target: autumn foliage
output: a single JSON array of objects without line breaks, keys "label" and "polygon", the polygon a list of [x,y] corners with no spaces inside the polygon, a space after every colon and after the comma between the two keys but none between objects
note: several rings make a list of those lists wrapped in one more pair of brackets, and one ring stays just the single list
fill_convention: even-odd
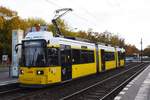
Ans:
[{"label": "autumn foliage", "polygon": [[128,56],[132,56],[134,54],[140,54],[140,51],[137,49],[135,45],[127,44],[125,47],[127,57]]},{"label": "autumn foliage", "polygon": [[[48,25],[48,30],[51,31],[55,36],[56,32],[54,25],[50,23],[45,22],[43,19],[39,18],[35,18],[21,19],[18,15],[17,17],[17,12],[13,11],[10,9],[4,7],[0,7],[0,12],[4,14],[9,17],[11,17],[13,18],[8,20],[1,16],[0,17],[0,57],[1,59],[1,55],[4,54],[4,53],[9,55],[10,58],[11,56],[11,48],[12,30],[15,29],[21,29],[25,31],[30,27],[34,26],[35,24]],[[131,55],[134,52],[138,52],[138,51],[135,46],[129,45],[125,45],[125,40],[117,35],[116,35],[113,33],[107,31],[99,33],[100,32],[93,32],[92,29],[87,30],[89,31],[80,30],[76,32],[75,32],[69,28],[69,26],[64,22],[66,21],[62,20],[59,19],[57,23],[62,33],[62,35],[67,36],[77,37],[87,39],[91,41],[92,42],[98,42],[102,43],[111,44],[113,46],[126,47],[127,54]],[[16,17],[12,17],[15,13]]]}]

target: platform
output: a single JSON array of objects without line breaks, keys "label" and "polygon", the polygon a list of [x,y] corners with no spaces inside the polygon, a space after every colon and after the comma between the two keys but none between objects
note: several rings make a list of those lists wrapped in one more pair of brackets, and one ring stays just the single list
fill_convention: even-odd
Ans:
[{"label": "platform", "polygon": [[6,85],[10,84],[17,83],[17,78],[14,78],[10,77],[9,73],[10,75],[9,70],[9,69],[4,68],[0,68],[0,86]]},{"label": "platform", "polygon": [[150,100],[150,64],[146,69],[135,78],[127,85],[126,86],[114,99],[115,100]]}]

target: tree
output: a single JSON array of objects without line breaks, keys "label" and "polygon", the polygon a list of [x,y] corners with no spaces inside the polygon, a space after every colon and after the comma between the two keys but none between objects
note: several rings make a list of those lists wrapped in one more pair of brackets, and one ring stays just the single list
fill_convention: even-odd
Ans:
[{"label": "tree", "polygon": [[43,25],[47,25],[47,23],[45,22],[46,21],[40,18],[29,18],[25,21],[28,23],[28,27],[32,27],[36,25],[37,24]]},{"label": "tree", "polygon": [[77,37],[87,39],[87,33],[84,31],[81,30],[76,33],[77,35]]},{"label": "tree", "polygon": [[[21,29],[25,31],[26,32],[28,28],[35,26],[35,24],[46,25],[48,25],[48,30],[52,32],[55,36],[56,32],[56,29],[54,25],[50,23],[46,23],[45,20],[44,20],[40,18],[35,18],[21,19],[18,15],[17,17],[17,12],[16,12],[4,7],[0,7],[0,12],[9,17],[11,17],[15,14],[16,16],[9,20],[7,20],[3,17],[0,17],[0,52],[0,57],[4,51],[7,52],[11,57],[11,48],[12,30],[15,29]],[[107,31],[101,33],[92,31],[94,30],[91,29],[93,28],[89,28],[87,32],[82,30],[78,31],[79,32],[74,32],[70,29],[69,25],[63,20],[59,19],[57,21],[58,27],[59,27],[61,32],[63,36],[77,37],[90,40],[90,41],[94,42],[98,42],[113,45],[111,46],[116,46],[126,47],[127,53],[129,55],[133,54],[134,52],[138,52],[138,50],[135,46],[131,45],[127,45],[125,46],[125,40],[119,37],[119,36]]]},{"label": "tree", "polygon": [[149,56],[150,58],[150,45],[148,46],[144,49],[143,54],[145,56]]},{"label": "tree", "polygon": [[[67,33],[71,33],[71,30],[70,32],[67,24],[66,24],[64,20],[59,19],[58,18],[56,22],[57,24],[57,25],[60,30],[61,34],[65,36],[69,35],[71,35]],[[53,24],[49,24],[48,27],[49,32],[50,30],[55,36],[56,34],[56,28]]]},{"label": "tree", "polygon": [[[17,12],[16,12],[4,7],[0,7],[0,12],[5,16],[1,16],[0,19],[0,41],[1,39],[0,44],[0,57],[1,59],[1,55],[5,53],[9,55],[10,59],[11,57],[11,48],[12,34],[12,30],[15,29],[21,29],[25,30],[27,26],[26,26],[25,22],[26,23],[25,21],[21,19],[17,16]],[[16,17],[13,17],[14,13]],[[10,19],[6,19],[9,17],[11,17]]]},{"label": "tree", "polygon": [[0,17],[0,29],[1,31],[4,27],[4,18],[2,17]]},{"label": "tree", "polygon": [[140,52],[136,47],[137,46],[129,44],[125,46],[126,54],[127,56],[131,56],[136,53],[137,54],[141,53]]},{"label": "tree", "polygon": [[[1,59],[1,55],[5,52],[10,51],[8,50],[10,45],[12,45],[7,41],[10,40],[6,38],[9,37],[8,33],[9,32],[8,29],[7,25],[8,27],[6,19],[5,20],[4,16],[1,16],[0,19],[0,41],[1,39],[0,44],[0,57]],[[0,12],[4,15],[9,17],[13,16],[14,13],[17,13],[9,9],[4,7],[0,7]]]},{"label": "tree", "polygon": [[8,8],[0,6],[0,12],[6,15],[7,16],[11,17],[18,14],[17,13],[16,11],[13,11]]}]

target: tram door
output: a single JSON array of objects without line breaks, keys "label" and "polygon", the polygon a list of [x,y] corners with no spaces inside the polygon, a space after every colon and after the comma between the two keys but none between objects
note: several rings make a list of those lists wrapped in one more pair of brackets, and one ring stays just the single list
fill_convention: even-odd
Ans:
[{"label": "tram door", "polygon": [[116,67],[117,69],[119,66],[119,62],[118,64],[119,60],[118,55],[118,51],[117,51],[113,54],[115,55]]},{"label": "tram door", "polygon": [[67,45],[61,45],[60,53],[61,57],[60,56],[61,64],[61,77],[62,81],[69,80],[72,78],[72,68],[71,53],[71,46]]},{"label": "tram door", "polygon": [[121,54],[118,50],[118,67],[120,67],[120,58]]},{"label": "tram door", "polygon": [[102,64],[101,65],[102,67],[102,71],[105,71],[105,53],[103,49],[101,51],[101,60]]}]

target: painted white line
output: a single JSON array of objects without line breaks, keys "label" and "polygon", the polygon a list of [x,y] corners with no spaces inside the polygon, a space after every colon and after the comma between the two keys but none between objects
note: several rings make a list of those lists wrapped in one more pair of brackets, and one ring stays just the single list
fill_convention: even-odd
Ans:
[{"label": "painted white line", "polygon": [[133,78],[132,82],[135,83],[135,80]]},{"label": "painted white line", "polygon": [[122,91],[118,94],[123,95],[127,92]]},{"label": "painted white line", "polygon": [[125,87],[130,87],[133,86],[129,84]]},{"label": "painted white line", "polygon": [[[127,88],[122,89],[124,90],[128,90],[127,86],[128,87],[131,87],[141,76],[150,66],[150,64],[146,69],[139,74],[136,78],[133,78],[135,79],[130,82],[129,83],[126,87]],[[135,100],[147,100],[142,98],[145,98],[143,97],[145,96],[141,97],[141,94],[144,94],[142,93],[146,94],[144,92],[147,92],[142,90],[144,89],[141,89],[141,93],[140,95],[140,92],[138,97],[137,95]],[[150,73],[149,73],[148,77],[149,75],[149,79],[145,80],[143,83],[145,82],[147,84],[148,82],[149,85],[146,86],[150,86]],[[118,94],[120,95],[124,95],[125,94],[124,91],[122,91]],[[141,87],[147,88],[149,87],[145,87],[143,86]],[[113,99],[116,100],[118,99]],[[116,97],[118,97],[117,95]],[[119,98],[119,100],[120,100],[120,99]]]},{"label": "painted white line", "polygon": [[0,82],[0,86],[9,84],[13,83],[17,83],[17,80],[12,80],[8,81]]},{"label": "painted white line", "polygon": [[0,84],[0,86],[6,85],[7,84],[2,84],[4,83]]},{"label": "painted white line", "polygon": [[[109,93],[102,98],[100,99],[102,100],[113,92],[118,88],[118,87],[114,89]],[[134,77],[137,73],[139,73],[142,69],[141,70],[137,72],[131,77],[121,84],[120,86],[126,82],[130,79]],[[139,65],[134,66],[134,68],[142,65],[143,64],[139,64]],[[133,67],[129,69],[127,70],[129,70],[133,68]],[[127,90],[128,90],[128,89],[127,88]],[[63,98],[63,100],[64,100],[64,99]]]},{"label": "painted white line", "polygon": [[137,79],[141,77],[140,76],[148,69],[148,67],[150,67],[150,64],[144,71],[143,71],[136,77],[130,82],[129,83],[130,85],[134,84],[136,80],[139,80]]},{"label": "painted white line", "polygon": [[16,82],[16,80],[9,80],[11,81],[6,81],[0,82],[1,83],[7,83],[12,82]]},{"label": "painted white line", "polygon": [[125,91],[129,89],[125,87],[123,90],[125,90]]},{"label": "painted white line", "polygon": [[131,85],[133,85],[141,76],[150,66],[149,64],[149,66],[136,77],[130,82],[128,83]]},{"label": "painted white line", "polygon": [[131,85],[135,83],[132,81],[128,84],[132,84]]},{"label": "painted white line", "polygon": [[[144,81],[141,86],[135,98],[135,100],[147,100],[149,94],[150,84],[150,71],[149,73]],[[141,74],[145,72],[150,66],[150,65],[141,73]]]},{"label": "painted white line", "polygon": [[115,100],[119,100],[123,97],[120,96],[117,96],[113,99]]},{"label": "painted white line", "polygon": [[150,84],[150,80],[146,80],[142,83],[146,84]]}]

